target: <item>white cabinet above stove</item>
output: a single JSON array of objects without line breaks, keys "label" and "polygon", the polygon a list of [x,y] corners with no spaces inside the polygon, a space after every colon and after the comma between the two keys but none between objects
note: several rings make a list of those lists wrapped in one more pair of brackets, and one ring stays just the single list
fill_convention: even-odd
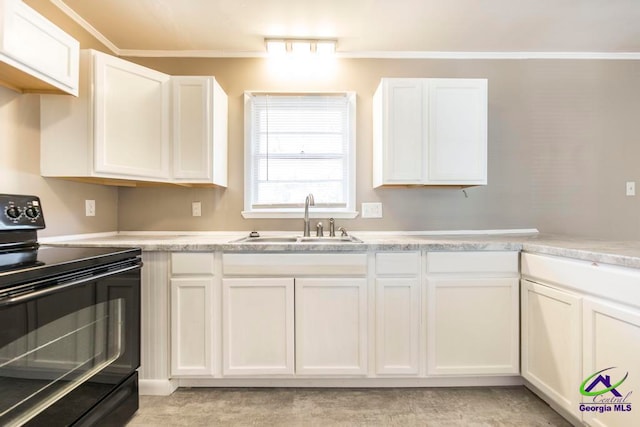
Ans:
[{"label": "white cabinet above stove", "polygon": [[[82,50],[81,58],[80,96],[76,99],[46,95],[41,96],[41,175],[49,177],[57,177],[113,185],[135,186],[141,183],[217,185],[226,186],[227,97],[213,77],[174,77],[98,51]],[[175,118],[172,131],[171,116]],[[172,79],[174,89],[172,98]]]},{"label": "white cabinet above stove", "polygon": [[0,85],[22,92],[59,93],[78,95],[79,42],[19,0],[0,0]]}]

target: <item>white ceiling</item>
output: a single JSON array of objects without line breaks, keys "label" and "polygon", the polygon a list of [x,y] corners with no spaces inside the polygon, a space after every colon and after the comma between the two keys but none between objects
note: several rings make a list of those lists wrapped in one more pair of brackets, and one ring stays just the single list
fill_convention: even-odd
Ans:
[{"label": "white ceiling", "polygon": [[344,56],[383,57],[401,54],[418,56],[436,52],[462,53],[567,52],[573,53],[640,54],[640,0],[107,0],[50,0],[57,6],[92,31],[119,54],[148,56],[258,56],[264,54],[264,37],[332,38],[338,40],[337,51]]}]

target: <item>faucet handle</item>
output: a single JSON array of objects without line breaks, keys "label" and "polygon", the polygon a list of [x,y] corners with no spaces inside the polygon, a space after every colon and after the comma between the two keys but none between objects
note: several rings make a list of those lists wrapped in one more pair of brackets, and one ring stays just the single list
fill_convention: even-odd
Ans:
[{"label": "faucet handle", "polygon": [[341,232],[341,236],[344,237],[348,236],[347,230],[342,227],[339,227],[338,230],[339,231]]},{"label": "faucet handle", "polygon": [[329,221],[329,237],[335,237],[335,222],[334,218],[330,218]]},{"label": "faucet handle", "polygon": [[323,237],[323,226],[322,222],[318,222],[316,226],[316,233],[317,237]]}]

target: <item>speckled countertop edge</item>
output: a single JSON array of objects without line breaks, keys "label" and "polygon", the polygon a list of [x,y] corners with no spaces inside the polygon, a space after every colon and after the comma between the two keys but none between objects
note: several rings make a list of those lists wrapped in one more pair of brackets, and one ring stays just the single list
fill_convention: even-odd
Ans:
[{"label": "speckled countertop edge", "polygon": [[436,251],[500,251],[509,250],[557,256],[634,268],[640,268],[640,241],[613,241],[588,239],[570,236],[547,234],[499,234],[445,235],[414,234],[406,233],[396,235],[388,233],[361,232],[352,232],[364,243],[231,243],[232,241],[247,236],[245,232],[220,232],[193,234],[168,233],[161,235],[129,234],[121,233],[108,236],[66,240],[59,238],[45,243],[58,246],[139,247],[145,251],[207,251],[244,252],[299,252],[303,253],[316,252],[353,252],[419,250]]}]

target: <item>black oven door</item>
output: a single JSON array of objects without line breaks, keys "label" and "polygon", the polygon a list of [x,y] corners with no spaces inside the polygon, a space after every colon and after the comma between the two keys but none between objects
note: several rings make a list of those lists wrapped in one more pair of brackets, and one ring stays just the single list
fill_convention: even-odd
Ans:
[{"label": "black oven door", "polygon": [[0,425],[40,425],[55,426],[70,425],[90,413],[95,413],[95,407],[134,375],[140,361],[140,260],[136,259],[106,268],[105,266],[61,277],[42,280],[30,289],[23,286],[20,291],[0,301]]}]

